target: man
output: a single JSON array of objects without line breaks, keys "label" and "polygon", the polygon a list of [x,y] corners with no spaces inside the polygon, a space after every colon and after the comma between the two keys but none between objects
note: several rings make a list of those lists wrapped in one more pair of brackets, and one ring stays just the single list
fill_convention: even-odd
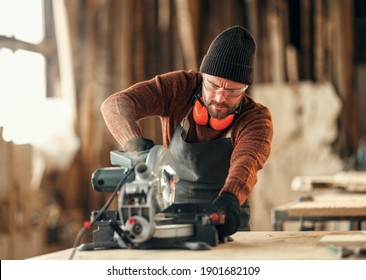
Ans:
[{"label": "man", "polygon": [[116,93],[107,98],[102,105],[101,110],[107,126],[120,145],[127,151],[142,151],[153,147],[154,143],[143,136],[136,121],[151,116],[159,116],[162,124],[163,145],[169,147],[174,159],[180,180],[176,187],[175,202],[211,202],[226,214],[225,224],[219,227],[219,235],[221,240],[239,230],[249,230],[249,221],[250,215],[248,198],[257,180],[257,172],[262,168],[270,153],[273,130],[271,116],[268,109],[245,94],[245,90],[253,83],[256,44],[250,33],[242,26],[234,26],[224,31],[213,40],[203,60],[199,71],[177,71],[157,76],[150,80],[138,83],[125,90]]}]

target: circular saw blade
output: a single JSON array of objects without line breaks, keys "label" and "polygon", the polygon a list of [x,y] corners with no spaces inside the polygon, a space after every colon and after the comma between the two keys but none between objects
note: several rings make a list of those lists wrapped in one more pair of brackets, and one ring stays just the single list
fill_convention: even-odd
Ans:
[{"label": "circular saw blade", "polygon": [[175,188],[175,184],[179,179],[178,175],[177,175],[174,161],[169,149],[166,148],[160,145],[155,145],[150,151],[146,159],[146,164],[154,174],[158,180],[157,186],[156,196],[156,200],[161,210],[163,210],[169,206],[174,202]]}]

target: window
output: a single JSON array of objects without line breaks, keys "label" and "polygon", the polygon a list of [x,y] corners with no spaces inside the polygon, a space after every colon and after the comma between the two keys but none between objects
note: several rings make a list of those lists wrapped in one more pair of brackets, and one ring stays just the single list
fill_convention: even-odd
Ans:
[{"label": "window", "polygon": [[52,79],[49,73],[55,73],[57,68],[57,58],[54,54],[55,45],[53,32],[46,33],[46,26],[50,26],[47,31],[51,31],[53,25],[45,22],[45,15],[48,14],[48,20],[52,22],[52,13],[46,13],[47,9],[52,12],[51,1],[37,0],[0,0],[0,125],[3,129],[2,137],[6,141],[12,141],[17,144],[32,143],[36,138],[40,139],[42,135],[35,135],[34,131],[39,131],[44,128],[44,124],[35,121],[42,119],[42,110],[49,111],[45,102],[52,94],[53,90],[48,84]]},{"label": "window", "polygon": [[45,56],[42,54],[40,45],[44,40],[45,36],[44,31],[44,12],[43,0],[0,0],[0,97],[1,103],[7,103],[7,101],[18,100],[21,98],[46,98],[46,69]]}]

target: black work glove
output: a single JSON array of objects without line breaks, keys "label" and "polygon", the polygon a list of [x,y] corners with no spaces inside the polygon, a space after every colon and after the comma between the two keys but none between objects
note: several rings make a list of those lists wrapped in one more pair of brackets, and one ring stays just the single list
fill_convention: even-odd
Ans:
[{"label": "black work glove", "polygon": [[129,152],[133,152],[138,151],[136,152],[148,150],[152,148],[154,146],[154,142],[152,140],[144,138],[132,138],[127,141],[124,148],[125,148],[124,150]]},{"label": "black work glove", "polygon": [[237,199],[233,194],[228,192],[225,192],[220,195],[213,201],[213,205],[217,207],[221,211],[225,214],[225,223],[221,225],[218,225],[218,229],[219,237],[220,241],[223,241],[225,237],[235,233],[238,229],[240,225],[240,206]]}]

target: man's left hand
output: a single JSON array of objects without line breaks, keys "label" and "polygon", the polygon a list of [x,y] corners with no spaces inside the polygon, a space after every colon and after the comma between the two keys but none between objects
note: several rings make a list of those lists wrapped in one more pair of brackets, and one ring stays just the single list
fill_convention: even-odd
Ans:
[{"label": "man's left hand", "polygon": [[240,206],[236,197],[232,193],[226,192],[220,195],[214,200],[213,205],[217,207],[221,211],[225,214],[225,223],[218,226],[219,234],[219,239],[223,241],[225,237],[235,233],[238,229],[240,225]]}]

